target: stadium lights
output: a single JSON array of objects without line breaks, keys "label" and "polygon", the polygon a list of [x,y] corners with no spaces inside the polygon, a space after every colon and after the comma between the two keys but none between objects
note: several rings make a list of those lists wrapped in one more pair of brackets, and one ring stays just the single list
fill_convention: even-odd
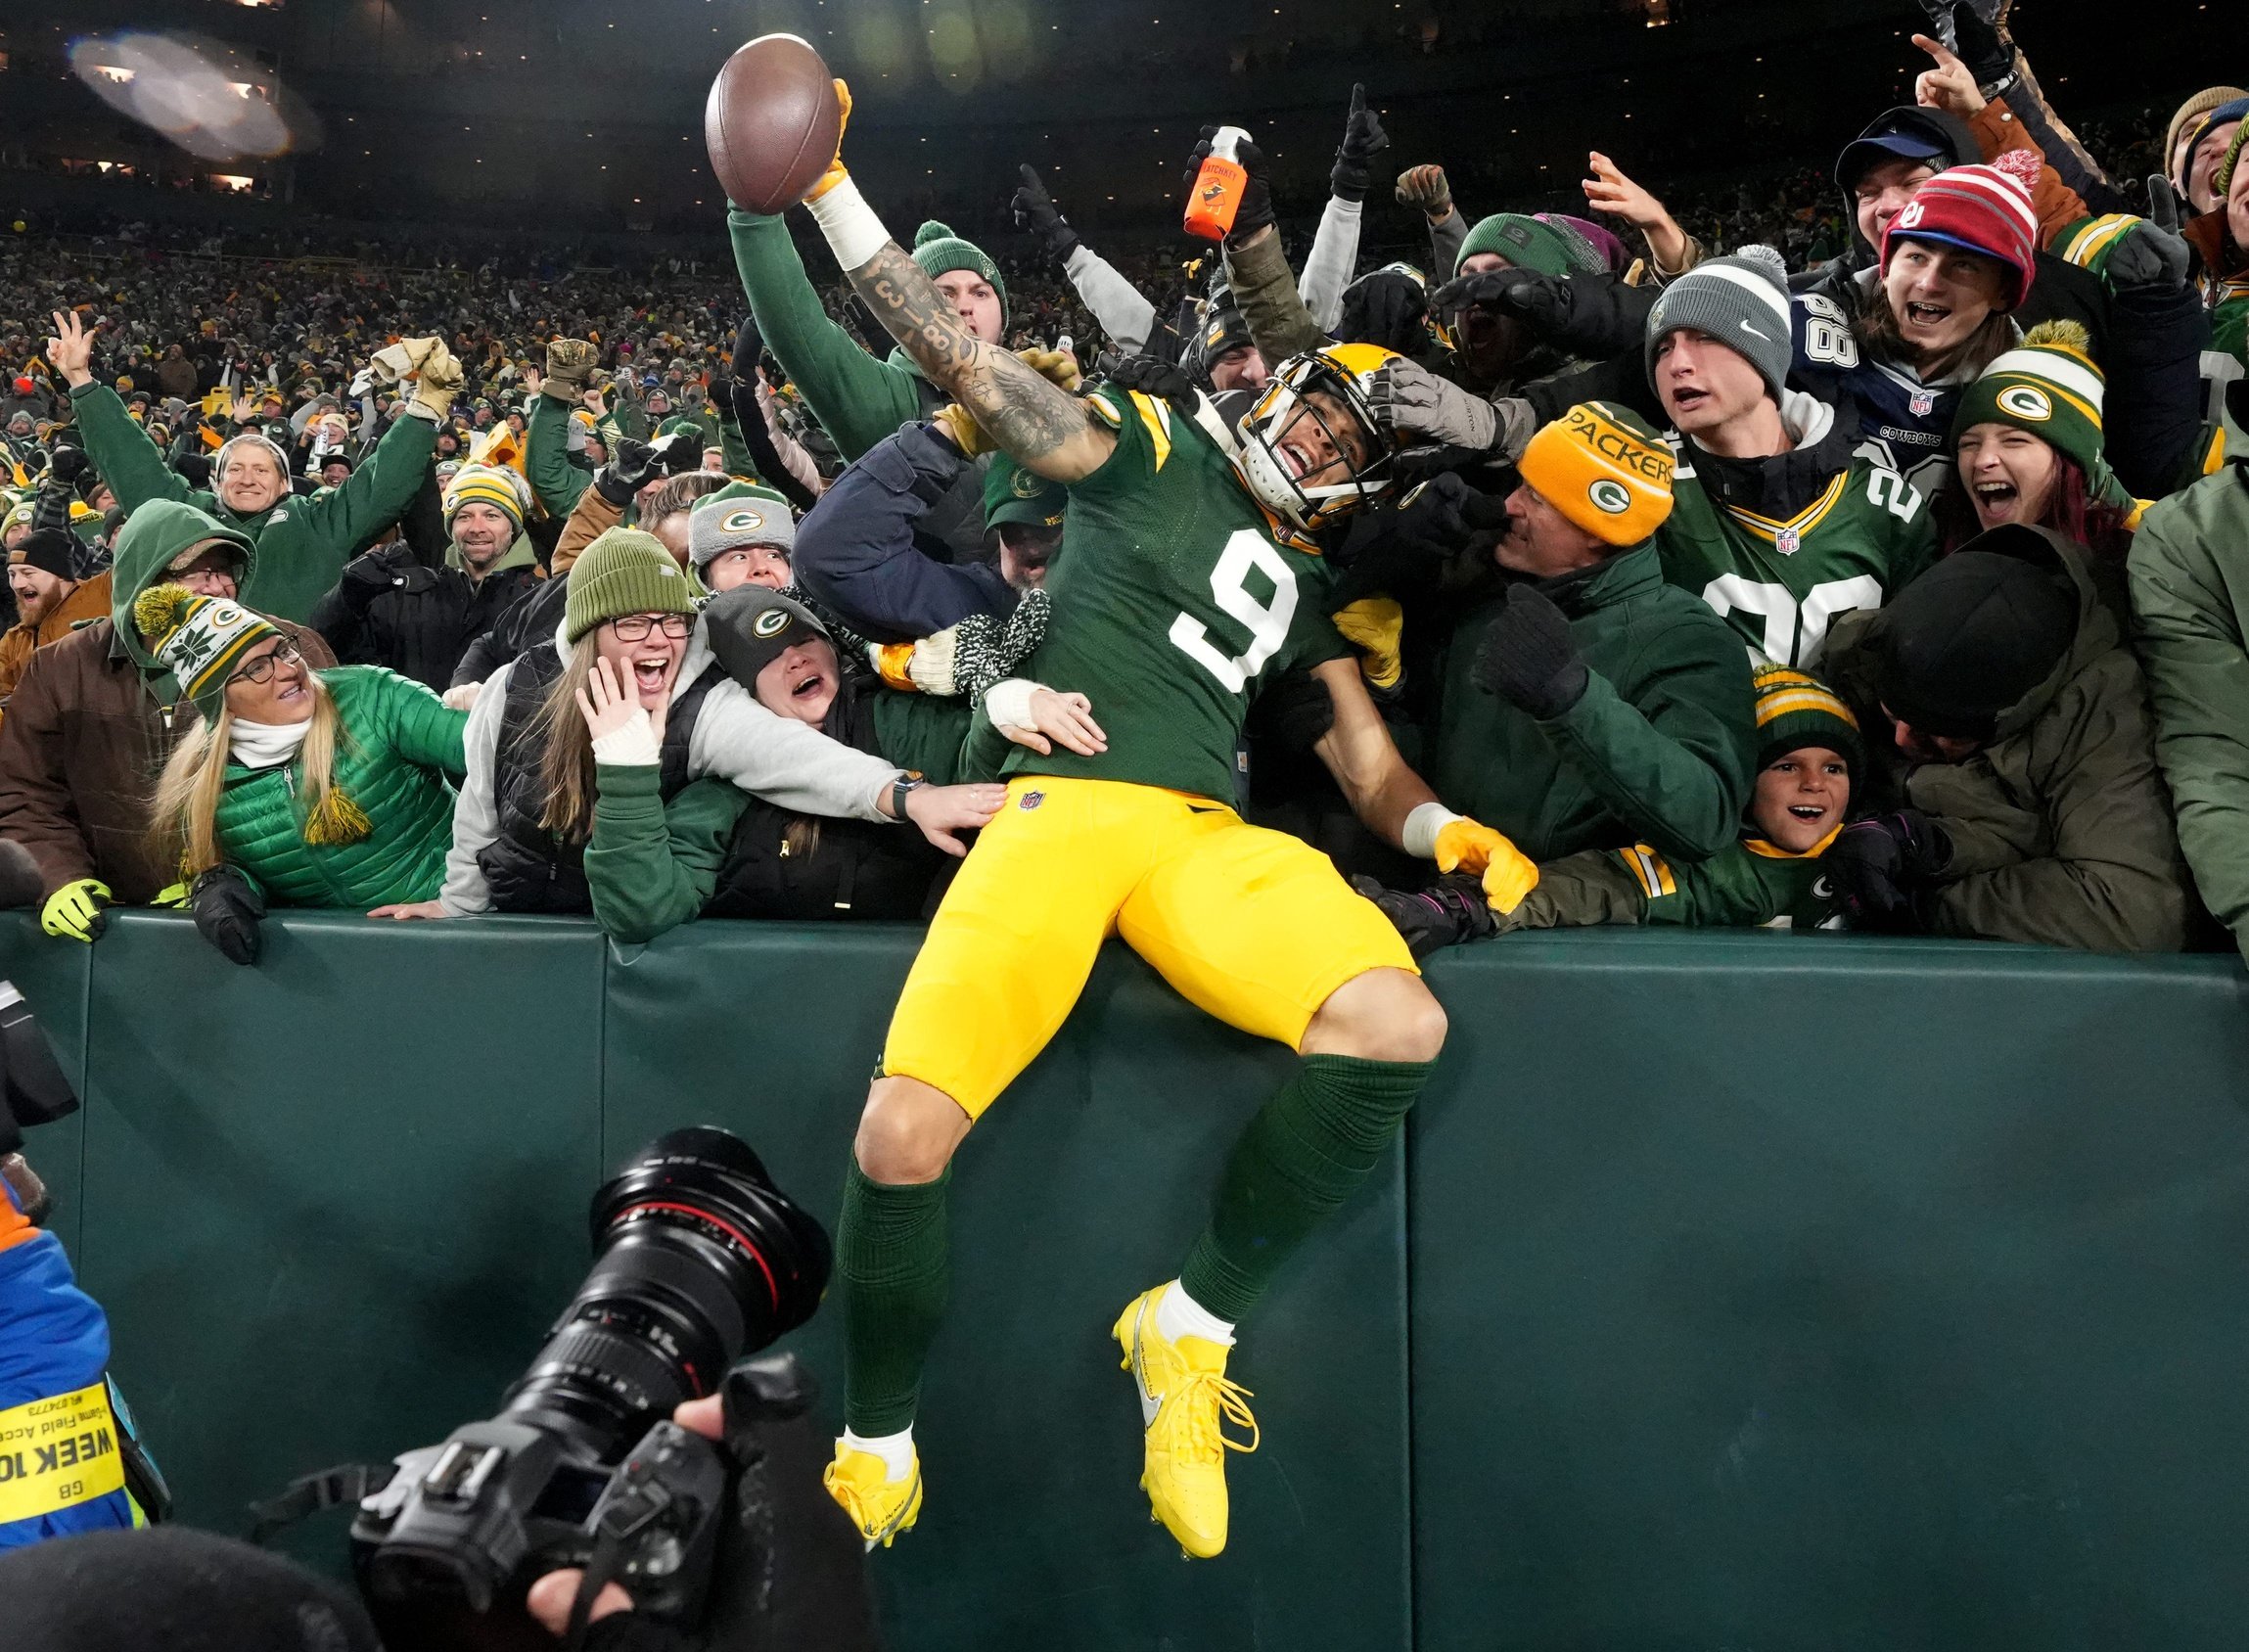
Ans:
[{"label": "stadium lights", "polygon": [[1670,0],[1642,0],[1646,27],[1653,28],[1666,26],[1673,21]]}]

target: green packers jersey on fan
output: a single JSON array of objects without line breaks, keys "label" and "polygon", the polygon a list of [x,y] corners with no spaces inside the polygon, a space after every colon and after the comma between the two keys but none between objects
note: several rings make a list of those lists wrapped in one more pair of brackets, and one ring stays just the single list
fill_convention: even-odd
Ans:
[{"label": "green packers jersey on fan", "polygon": [[1801,513],[1784,522],[1720,502],[1705,491],[1682,451],[1674,479],[1675,508],[1655,536],[1667,581],[1697,594],[1736,629],[1755,652],[1775,663],[1802,668],[1816,667],[1831,621],[1846,611],[1878,608],[1934,559],[1935,530],[1925,499],[1901,475],[1864,457],[1855,457]]},{"label": "green packers jersey on fan", "polygon": [[1057,747],[1049,757],[1013,747],[1003,771],[1101,779],[1166,788],[1232,803],[1235,753],[1244,715],[1263,677],[1350,653],[1326,614],[1331,573],[1322,557],[1282,544],[1211,436],[1162,400],[1105,386],[1087,398],[1088,407],[1117,436],[1116,451],[1098,470],[1072,486],[1063,538],[1046,584],[1053,608],[1045,640],[1021,672],[1056,691],[1084,693],[1109,744],[1105,754],[1086,758]]}]

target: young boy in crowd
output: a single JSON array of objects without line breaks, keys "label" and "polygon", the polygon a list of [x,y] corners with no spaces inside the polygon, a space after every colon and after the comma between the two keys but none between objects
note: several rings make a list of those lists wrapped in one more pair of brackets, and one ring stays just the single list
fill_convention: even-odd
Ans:
[{"label": "young boy in crowd", "polygon": [[1494,911],[1475,878],[1448,877],[1419,893],[1389,891],[1362,877],[1354,883],[1393,919],[1418,958],[1446,944],[1522,929],[1641,923],[1715,926],[1821,927],[1834,918],[1837,904],[1819,862],[1849,816],[1853,783],[1863,762],[1858,721],[1848,707],[1819,679],[1790,668],[1768,665],[1756,673],[1758,772],[1741,838],[1707,862],[1675,865],[1647,845],[1580,851],[1540,865],[1535,889],[1509,912]]}]

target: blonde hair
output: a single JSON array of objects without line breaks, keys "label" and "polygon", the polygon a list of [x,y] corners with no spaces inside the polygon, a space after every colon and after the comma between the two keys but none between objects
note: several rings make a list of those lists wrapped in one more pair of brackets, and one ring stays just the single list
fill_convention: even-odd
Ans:
[{"label": "blonde hair", "polygon": [[[151,809],[153,828],[161,854],[176,854],[183,879],[190,880],[226,859],[217,839],[216,816],[231,750],[233,714],[222,700],[215,720],[199,719],[165,764],[158,781]],[[297,793],[305,805],[306,842],[314,842],[318,825],[335,812],[335,803],[347,802],[335,787],[335,768],[342,728],[332,696],[317,671],[306,670],[313,697],[311,723],[294,764],[299,776]]]},{"label": "blonde hair", "polygon": [[586,689],[598,650],[594,631],[588,631],[573,645],[563,669],[526,730],[526,737],[536,742],[540,754],[539,772],[545,802],[539,824],[562,844],[582,844],[590,839],[596,793],[596,774],[590,732],[577,704],[578,694]]}]

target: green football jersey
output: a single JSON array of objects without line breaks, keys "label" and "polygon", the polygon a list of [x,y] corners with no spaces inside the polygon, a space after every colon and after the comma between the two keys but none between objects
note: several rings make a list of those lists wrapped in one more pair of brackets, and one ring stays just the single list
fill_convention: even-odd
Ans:
[{"label": "green football jersey", "polygon": [[1675,508],[1655,536],[1667,581],[1698,595],[1738,631],[1754,651],[1774,663],[1806,669],[1816,668],[1832,620],[1848,611],[1878,608],[1933,560],[1936,530],[1924,498],[1899,473],[1858,456],[1796,517],[1783,522],[1720,502],[1707,493],[1682,454],[1674,478]]},{"label": "green football jersey", "polygon": [[1046,638],[1020,673],[1059,692],[1083,693],[1108,740],[1107,753],[1086,758],[1057,746],[1049,757],[1013,747],[1003,772],[1112,780],[1160,787],[1232,803],[1236,750],[1245,713],[1262,680],[1281,670],[1349,655],[1327,613],[1332,574],[1322,557],[1282,544],[1213,436],[1162,400],[1105,386],[1088,396],[1088,406],[1117,438],[1116,450],[1100,468],[1072,486],[1063,538],[1046,584],[1053,605]]}]

